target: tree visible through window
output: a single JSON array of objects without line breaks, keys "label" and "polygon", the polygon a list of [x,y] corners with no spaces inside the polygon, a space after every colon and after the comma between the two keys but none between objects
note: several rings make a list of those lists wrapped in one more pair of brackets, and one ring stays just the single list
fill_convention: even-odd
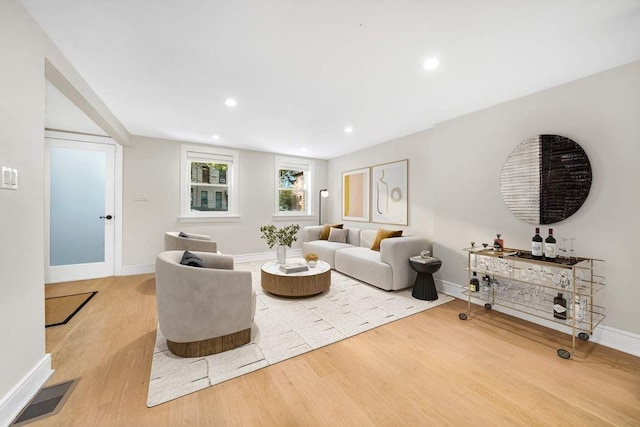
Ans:
[{"label": "tree visible through window", "polygon": [[309,179],[311,167],[310,163],[303,160],[292,159],[276,158],[277,182],[277,214],[298,213],[308,214],[310,209],[308,196],[309,192]]}]

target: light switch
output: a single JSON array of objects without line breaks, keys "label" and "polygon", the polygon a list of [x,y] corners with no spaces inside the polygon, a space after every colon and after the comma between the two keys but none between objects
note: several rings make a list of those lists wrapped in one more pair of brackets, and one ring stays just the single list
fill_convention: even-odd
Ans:
[{"label": "light switch", "polygon": [[2,168],[2,173],[0,185],[0,188],[5,189],[11,189],[16,190],[18,187],[18,171],[19,170],[4,166]]},{"label": "light switch", "polygon": [[11,168],[10,168],[3,166],[2,169],[2,188],[9,188],[11,180]]}]

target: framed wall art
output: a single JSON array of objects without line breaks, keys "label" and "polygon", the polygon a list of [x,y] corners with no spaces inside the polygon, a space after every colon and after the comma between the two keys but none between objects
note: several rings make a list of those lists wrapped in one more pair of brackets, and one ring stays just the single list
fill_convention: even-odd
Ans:
[{"label": "framed wall art", "polygon": [[346,221],[358,221],[369,222],[370,218],[369,212],[370,212],[370,168],[364,168],[342,173],[342,219]]},{"label": "framed wall art", "polygon": [[402,225],[408,225],[408,160],[393,162],[375,166],[372,167],[372,222]]}]

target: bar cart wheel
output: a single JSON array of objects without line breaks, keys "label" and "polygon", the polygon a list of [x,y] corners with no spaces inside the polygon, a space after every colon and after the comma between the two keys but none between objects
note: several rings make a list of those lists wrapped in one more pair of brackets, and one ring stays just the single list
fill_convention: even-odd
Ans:
[{"label": "bar cart wheel", "polygon": [[571,355],[570,352],[566,350],[561,348],[562,349],[558,349],[557,352],[558,356],[564,359],[570,359]]},{"label": "bar cart wheel", "polygon": [[491,310],[492,308],[492,304],[490,303],[486,303],[485,302],[484,307],[487,310]]},{"label": "bar cart wheel", "polygon": [[588,341],[590,337],[589,338],[589,334],[584,332],[580,332],[578,335],[578,338],[583,341]]},{"label": "bar cart wheel", "polygon": [[460,313],[459,315],[459,319],[462,320],[467,320],[467,314],[465,313]]}]

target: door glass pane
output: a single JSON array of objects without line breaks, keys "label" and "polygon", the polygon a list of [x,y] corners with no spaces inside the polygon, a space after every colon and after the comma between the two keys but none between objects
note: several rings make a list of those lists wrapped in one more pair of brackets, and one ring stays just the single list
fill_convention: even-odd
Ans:
[{"label": "door glass pane", "polygon": [[102,151],[88,151],[57,147],[51,147],[50,206],[50,266],[79,264],[105,261],[105,241],[104,220],[98,217],[105,215],[105,179],[106,153]]}]

